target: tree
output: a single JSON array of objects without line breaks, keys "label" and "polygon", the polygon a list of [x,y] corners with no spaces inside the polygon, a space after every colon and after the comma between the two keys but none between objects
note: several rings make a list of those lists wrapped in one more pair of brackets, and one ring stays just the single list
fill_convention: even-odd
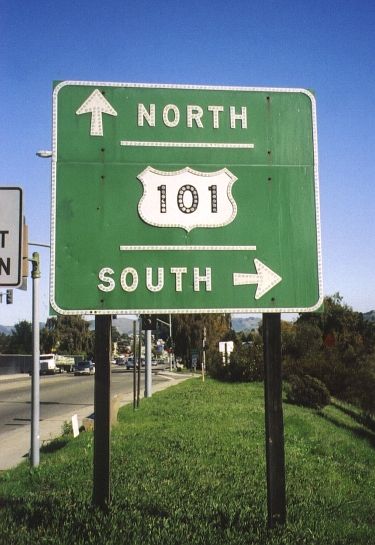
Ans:
[{"label": "tree", "polygon": [[132,340],[129,335],[130,334],[124,333],[118,337],[118,340],[114,340],[112,337],[112,342],[117,342],[117,352],[121,354],[127,353],[131,348],[133,344]]},{"label": "tree", "polygon": [[111,336],[112,342],[118,342],[120,339],[121,341],[121,335],[119,331],[115,326],[111,326]]},{"label": "tree", "polygon": [[284,369],[286,378],[295,374],[299,375],[306,374],[316,378],[325,383],[331,394],[344,400],[358,405],[368,414],[375,414],[375,404],[372,400],[375,387],[375,324],[366,321],[361,313],[355,311],[343,302],[343,298],[337,293],[324,299],[324,309],[322,313],[309,313],[301,315],[285,338],[286,342],[284,346]]},{"label": "tree", "polygon": [[0,333],[0,353],[4,353],[2,354],[8,353],[9,349],[8,350],[9,342],[9,336],[4,333]]},{"label": "tree", "polygon": [[62,354],[91,354],[94,350],[94,332],[90,331],[90,324],[80,316],[56,316],[48,319],[45,327],[41,333],[41,348],[44,353],[55,352]]},{"label": "tree", "polygon": [[245,382],[262,380],[264,376],[263,353],[263,341],[261,336],[258,332],[252,331],[247,335],[243,334],[238,336],[234,344],[234,349],[227,360],[223,359],[223,354],[219,354],[210,360],[209,369],[210,375],[221,380],[236,382]]},{"label": "tree", "polygon": [[[294,326],[294,334],[289,339],[289,343],[288,351],[295,359],[299,359],[303,357],[314,355],[319,351],[323,344],[323,339],[322,332],[318,325],[312,321],[301,321],[297,321],[297,322]],[[285,339],[285,332],[284,334],[284,341]]]},{"label": "tree", "polygon": [[190,365],[192,350],[198,350],[200,361],[202,361],[203,337],[204,328],[206,328],[206,349],[208,355],[212,352],[218,349],[218,343],[230,329],[230,316],[225,314],[183,314],[173,316],[172,321],[172,328],[175,353],[183,358]]},{"label": "tree", "polygon": [[302,314],[297,321],[297,325],[306,322],[315,324],[321,331],[323,343],[326,348],[336,348],[339,352],[345,359],[345,353],[349,348],[349,354],[361,355],[368,354],[374,351],[375,345],[375,329],[370,322],[366,322],[361,313],[353,311],[353,309],[344,303],[342,298],[338,292],[331,296],[324,297],[324,309],[322,313],[312,313]]},{"label": "tree", "polygon": [[15,324],[9,339],[9,343],[8,350],[10,354],[32,354],[32,326],[30,322],[24,320]]}]

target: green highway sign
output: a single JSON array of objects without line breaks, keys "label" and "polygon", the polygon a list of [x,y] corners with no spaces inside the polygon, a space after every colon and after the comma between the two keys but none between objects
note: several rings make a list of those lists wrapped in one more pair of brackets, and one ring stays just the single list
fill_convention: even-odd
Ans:
[{"label": "green highway sign", "polygon": [[64,81],[55,85],[53,99],[52,240],[51,276],[51,305],[58,314],[84,314],[232,312],[305,312],[318,309],[323,299],[320,236],[316,110],[314,95],[303,89],[217,87]]}]

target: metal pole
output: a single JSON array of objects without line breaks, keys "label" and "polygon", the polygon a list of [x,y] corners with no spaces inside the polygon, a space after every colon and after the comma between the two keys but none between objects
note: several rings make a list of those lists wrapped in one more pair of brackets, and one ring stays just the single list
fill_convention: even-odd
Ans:
[{"label": "metal pole", "polygon": [[110,424],[110,387],[111,371],[110,366],[111,344],[111,323],[112,319],[111,315],[95,316],[95,364],[94,409],[95,414],[94,433],[94,474],[93,501],[94,505],[103,508],[107,508],[110,501],[110,433],[111,429]]},{"label": "metal pole", "polygon": [[135,354],[136,350],[136,321],[134,321],[133,324],[133,361],[134,365],[133,372],[133,409],[137,408],[136,407],[136,380],[137,374],[136,376],[137,371]]},{"label": "metal pole", "polygon": [[157,322],[159,322],[169,326],[169,336],[170,348],[169,357],[170,371],[172,371],[172,366],[173,368],[175,367],[174,356],[173,344],[172,333],[172,318],[170,313],[169,316],[169,322],[166,322],[158,318],[157,317]]},{"label": "metal pole", "polygon": [[147,398],[152,396],[152,378],[151,355],[151,330],[146,330],[146,341],[145,345],[146,350],[145,357],[145,397]]},{"label": "metal pole", "polygon": [[266,442],[267,490],[268,526],[273,529],[277,524],[285,524],[286,520],[285,464],[284,445],[284,433],[282,403],[281,349],[281,317],[279,313],[272,314],[263,314],[264,367],[265,371],[265,420]]},{"label": "metal pole", "polygon": [[139,351],[138,360],[138,373],[137,402],[137,406],[139,406],[140,400],[140,393],[141,373],[141,364],[142,344],[142,322],[141,317],[138,322],[138,331],[139,335],[138,340],[138,353]]},{"label": "metal pole", "polygon": [[33,344],[32,393],[32,397],[31,410],[32,414],[31,421],[31,466],[35,467],[39,466],[40,458],[40,426],[39,422],[40,418],[40,355],[39,306],[39,280],[41,275],[39,266],[40,262],[39,254],[34,252],[31,259],[32,265],[32,270],[31,274],[33,287],[32,292],[32,334]]},{"label": "metal pole", "polygon": [[206,364],[206,327],[204,327],[203,332],[203,348],[202,367],[202,380],[204,383],[205,378]]},{"label": "metal pole", "polygon": [[[140,395],[141,375],[141,363],[139,360],[139,364],[137,370],[137,407],[141,406],[140,405]],[[139,345],[139,351],[141,351],[141,322],[138,323],[140,323],[139,328],[139,340],[140,338]]]},{"label": "metal pole", "polygon": [[169,314],[169,330],[170,348],[169,356],[170,364],[170,371],[172,371],[173,361],[173,350],[172,331],[172,323],[171,314]]}]

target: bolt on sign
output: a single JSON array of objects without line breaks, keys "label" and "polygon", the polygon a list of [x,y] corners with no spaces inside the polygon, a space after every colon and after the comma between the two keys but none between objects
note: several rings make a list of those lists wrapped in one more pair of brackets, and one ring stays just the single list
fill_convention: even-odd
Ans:
[{"label": "bolt on sign", "polygon": [[0,286],[7,286],[16,288],[22,285],[22,189],[18,187],[0,187]]},{"label": "bolt on sign", "polygon": [[319,213],[317,135],[315,98],[310,91],[302,89],[215,87],[145,84],[81,82],[64,81],[55,85],[53,96],[52,253],[51,266],[51,305],[60,314],[85,314],[231,312],[302,312],[317,309],[322,303],[322,278]]}]

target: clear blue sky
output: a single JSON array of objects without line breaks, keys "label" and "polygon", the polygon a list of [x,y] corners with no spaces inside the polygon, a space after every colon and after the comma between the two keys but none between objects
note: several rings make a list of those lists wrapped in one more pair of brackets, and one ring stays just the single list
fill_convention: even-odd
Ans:
[{"label": "clear blue sky", "polygon": [[[325,295],[340,291],[346,302],[356,310],[365,312],[375,308],[375,218],[374,214],[375,152],[375,54],[375,2],[368,0],[311,0],[289,1],[253,0],[221,1],[123,0],[119,1],[21,0],[0,0],[0,101],[1,107],[0,186],[17,185],[24,189],[25,209],[30,241],[48,243],[50,215],[50,161],[37,158],[35,152],[40,149],[51,149],[52,80],[72,80],[280,87],[313,88],[317,98],[324,286]],[[0,324],[11,325],[22,319],[31,319],[31,288],[26,293],[15,289],[13,305],[0,304]],[[41,285],[41,319],[46,319],[48,312],[48,250],[41,249],[43,279]]]}]

